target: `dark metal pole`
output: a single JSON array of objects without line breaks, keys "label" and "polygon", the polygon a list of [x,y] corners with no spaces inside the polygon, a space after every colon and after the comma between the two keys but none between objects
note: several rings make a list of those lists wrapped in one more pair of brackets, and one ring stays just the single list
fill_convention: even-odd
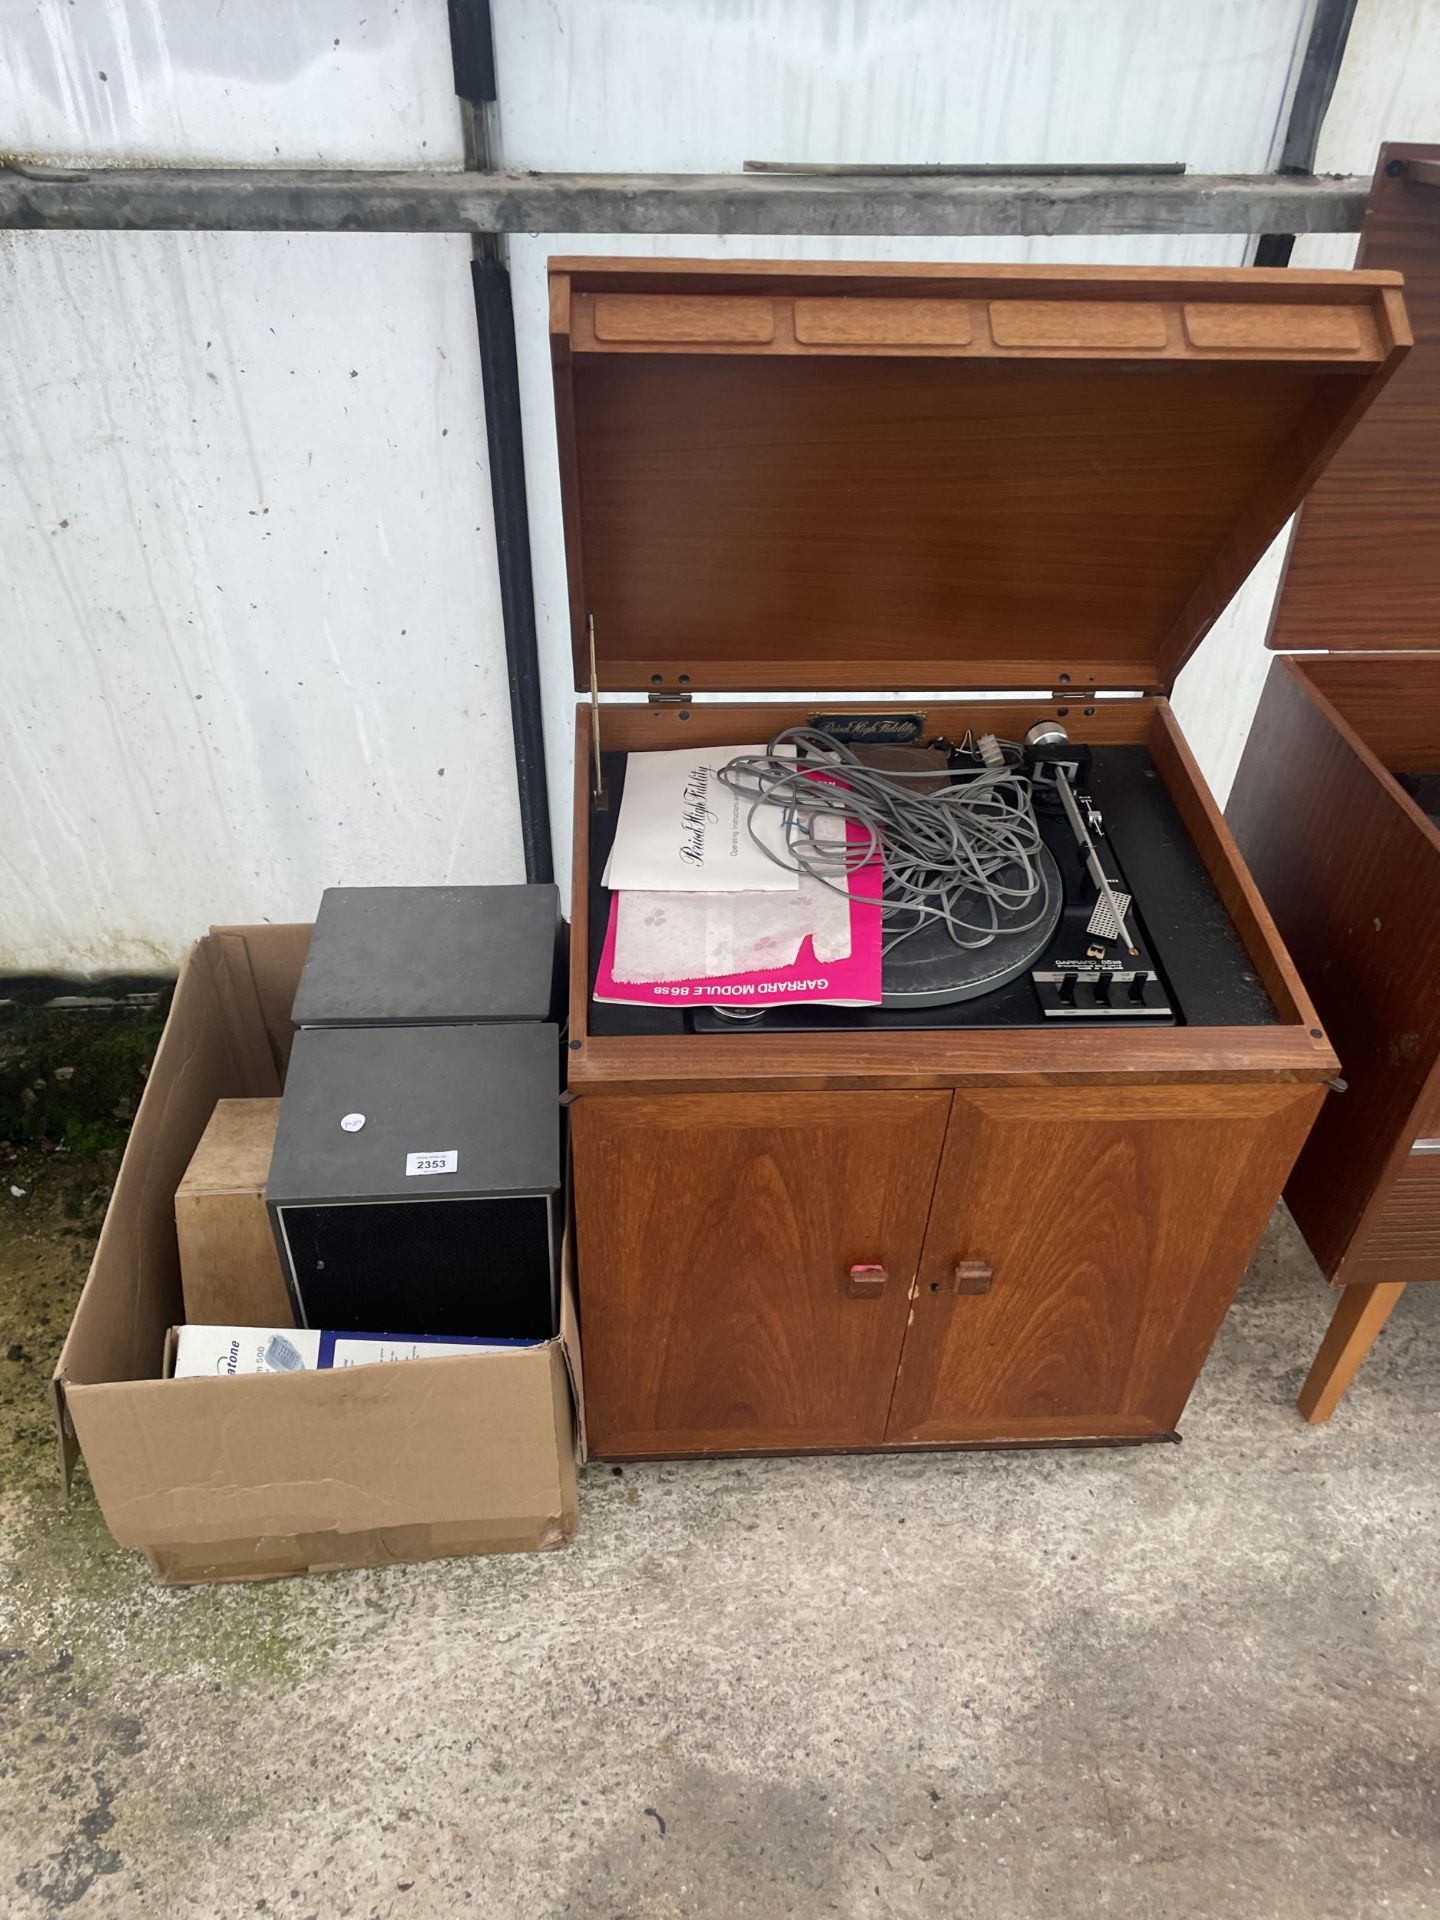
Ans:
[{"label": "dark metal pole", "polygon": [[[485,409],[491,493],[507,663],[522,842],[527,881],[550,882],[554,877],[543,725],[514,314],[509,275],[496,234],[475,239],[472,272]],[[494,165],[491,138],[496,91],[489,0],[448,0],[455,84],[465,118],[467,168],[480,169]]]},{"label": "dark metal pole", "polygon": [[472,262],[486,417],[492,499],[508,669],[521,828],[527,880],[547,883],[554,878],[540,689],[540,679],[514,322],[509,273],[502,261],[481,257]]},{"label": "dark metal pole", "polygon": [[[1337,81],[1355,10],[1356,0],[1319,0],[1295,89],[1277,172],[1287,175],[1312,175],[1321,129]],[[1290,264],[1295,236],[1289,233],[1269,233],[1259,236],[1252,264],[1261,267],[1284,267]]]}]

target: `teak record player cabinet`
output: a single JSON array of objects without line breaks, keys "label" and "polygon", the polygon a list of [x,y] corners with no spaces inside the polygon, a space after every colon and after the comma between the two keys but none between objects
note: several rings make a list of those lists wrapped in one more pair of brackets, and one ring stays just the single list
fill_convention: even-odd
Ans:
[{"label": "teak record player cabinet", "polygon": [[1300,515],[1269,641],[1274,647],[1325,651],[1273,662],[1229,808],[1236,832],[1339,1051],[1346,1088],[1331,1095],[1286,1187],[1286,1199],[1324,1273],[1342,1290],[1331,1327],[1299,1400],[1307,1419],[1328,1418],[1407,1284],[1440,1280],[1440,830],[1394,776],[1440,774],[1440,147],[1384,147],[1362,233],[1361,258],[1374,267],[1402,268],[1417,344],[1403,369]]},{"label": "teak record player cabinet", "polygon": [[[1383,383],[1409,340],[1396,275],[690,263],[575,259],[551,263],[551,320],[577,690],[574,887],[568,1067],[589,1437],[599,1456],[1151,1440],[1170,1435],[1337,1062],[1164,697],[1180,667]],[[1052,714],[1080,741],[1144,744],[1276,1010],[1271,1025],[1091,1031],[1033,1029],[604,1036],[590,1031],[588,899],[595,717],[607,752],[753,739],[842,706],[924,710],[926,733],[1011,735]],[[793,701],[690,700],[782,691]]]}]

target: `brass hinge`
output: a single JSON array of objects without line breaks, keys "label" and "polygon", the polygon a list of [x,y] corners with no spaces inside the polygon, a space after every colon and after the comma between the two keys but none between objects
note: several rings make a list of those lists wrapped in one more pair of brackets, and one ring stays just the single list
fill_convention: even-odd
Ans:
[{"label": "brass hinge", "polygon": [[684,691],[650,691],[647,695],[647,704],[651,706],[670,707],[690,706],[692,696]]},{"label": "brass hinge", "polygon": [[[1093,687],[1080,687],[1069,686],[1051,690],[1048,697],[1054,703],[1072,707],[1096,705],[1098,691]],[[1141,687],[1133,689],[1106,689],[1107,694],[1130,699],[1152,700],[1164,697],[1166,690],[1153,687]]]}]

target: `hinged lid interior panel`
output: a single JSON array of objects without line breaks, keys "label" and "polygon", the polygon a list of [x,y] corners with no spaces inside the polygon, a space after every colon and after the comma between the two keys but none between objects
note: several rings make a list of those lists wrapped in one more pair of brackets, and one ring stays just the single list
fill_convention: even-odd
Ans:
[{"label": "hinged lid interior panel", "polygon": [[1308,497],[1297,523],[1268,643],[1273,648],[1369,652],[1440,651],[1440,146],[1384,145],[1365,216],[1358,258],[1369,268],[1402,270],[1415,346],[1402,370]]},{"label": "hinged lid interior panel", "polygon": [[1408,337],[1394,274],[735,264],[576,260],[551,263],[551,307],[577,687],[590,685],[586,616],[593,616],[600,689],[1166,687],[1404,352]]}]

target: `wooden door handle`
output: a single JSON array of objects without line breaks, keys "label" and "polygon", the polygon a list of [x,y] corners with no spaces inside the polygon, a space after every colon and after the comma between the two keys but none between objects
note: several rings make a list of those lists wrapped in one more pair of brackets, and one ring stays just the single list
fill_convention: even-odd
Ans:
[{"label": "wooden door handle", "polygon": [[849,1268],[845,1290],[848,1298],[857,1299],[871,1299],[880,1297],[883,1293],[888,1277],[885,1267],[879,1264],[857,1263]]},{"label": "wooden door handle", "polygon": [[982,1295],[988,1293],[993,1281],[993,1269],[990,1263],[976,1259],[964,1259],[956,1262],[953,1273],[952,1290],[956,1295]]}]

